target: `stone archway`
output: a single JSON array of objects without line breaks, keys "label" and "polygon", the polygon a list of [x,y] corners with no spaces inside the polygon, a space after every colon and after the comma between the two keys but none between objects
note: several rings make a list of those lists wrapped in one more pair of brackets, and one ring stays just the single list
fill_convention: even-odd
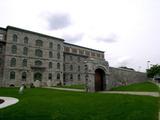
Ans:
[{"label": "stone archway", "polygon": [[95,70],[95,91],[101,91],[105,90],[105,86],[106,88],[105,83],[105,74],[104,70],[103,70],[99,68]]}]

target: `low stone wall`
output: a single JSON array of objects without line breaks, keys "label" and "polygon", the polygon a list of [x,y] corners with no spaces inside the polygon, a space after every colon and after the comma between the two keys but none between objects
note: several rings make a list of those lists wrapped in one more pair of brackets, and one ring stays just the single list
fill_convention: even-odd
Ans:
[{"label": "low stone wall", "polygon": [[147,77],[146,73],[139,72],[131,70],[121,69],[123,68],[118,68],[110,67],[109,69],[110,73],[108,83],[108,88],[106,89],[111,89],[111,88],[120,86],[127,85],[129,84],[142,82],[147,81]]}]

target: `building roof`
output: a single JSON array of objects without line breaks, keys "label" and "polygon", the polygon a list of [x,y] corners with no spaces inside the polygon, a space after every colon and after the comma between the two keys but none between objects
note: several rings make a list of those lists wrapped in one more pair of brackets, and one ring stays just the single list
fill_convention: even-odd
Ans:
[{"label": "building roof", "polygon": [[97,50],[85,47],[77,45],[64,42],[64,44],[73,46],[78,47],[85,49],[91,50],[94,51],[100,52],[104,53],[104,51]]},{"label": "building roof", "polygon": [[33,34],[39,35],[44,37],[48,37],[52,39],[57,39],[63,41],[65,40],[60,38],[59,38],[47,35],[40,33],[27,30],[15,27],[11,26],[7,26],[6,30],[7,29],[10,29],[22,31],[27,32]]}]

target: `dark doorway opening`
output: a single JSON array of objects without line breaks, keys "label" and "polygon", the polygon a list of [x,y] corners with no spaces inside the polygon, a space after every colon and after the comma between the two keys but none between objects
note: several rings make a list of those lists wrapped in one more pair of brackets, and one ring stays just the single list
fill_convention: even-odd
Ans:
[{"label": "dark doorway opening", "polygon": [[34,76],[34,81],[38,80],[41,81],[42,79],[42,74],[40,73],[35,73]]},{"label": "dark doorway opening", "polygon": [[105,72],[101,69],[96,69],[95,72],[95,91],[101,91],[105,90]]}]

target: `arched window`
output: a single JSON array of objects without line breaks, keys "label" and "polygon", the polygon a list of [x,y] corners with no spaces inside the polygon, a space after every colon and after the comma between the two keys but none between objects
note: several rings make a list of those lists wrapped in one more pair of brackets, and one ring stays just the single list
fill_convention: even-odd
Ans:
[{"label": "arched window", "polygon": [[23,72],[22,75],[22,81],[26,81],[27,76],[26,72]]},{"label": "arched window", "polygon": [[70,74],[70,80],[73,80],[73,76],[74,75]]},{"label": "arched window", "polygon": [[34,81],[38,80],[41,81],[42,79],[42,74],[38,72],[34,74]]},{"label": "arched window", "polygon": [[42,47],[43,45],[43,41],[41,40],[36,40],[36,46],[38,46]]},{"label": "arched window", "polygon": [[57,69],[60,69],[60,63],[57,63]]},{"label": "arched window", "polygon": [[27,59],[23,59],[22,65],[23,67],[27,67]]},{"label": "arched window", "polygon": [[49,62],[49,68],[52,68],[52,62]]},{"label": "arched window", "polygon": [[10,73],[10,79],[13,79],[11,80],[15,79],[15,73],[16,72],[12,71]]},{"label": "arched window", "polygon": [[80,74],[78,74],[78,75],[78,79],[80,82],[81,78]]},{"label": "arched window", "polygon": [[42,50],[38,49],[36,49],[35,52],[35,56],[40,57],[44,56],[43,55],[43,54]]},{"label": "arched window", "polygon": [[15,67],[16,65],[16,58],[12,58],[11,61],[10,65],[11,67]]},{"label": "arched window", "polygon": [[25,47],[23,49],[23,55],[27,55],[28,53],[28,49],[29,48]]},{"label": "arched window", "polygon": [[52,49],[53,47],[53,43],[51,41],[49,44],[49,48]]},{"label": "arched window", "polygon": [[36,67],[37,66],[41,66],[42,65],[42,61],[38,60],[36,61],[35,62]]},{"label": "arched window", "polygon": [[3,52],[3,47],[4,46],[0,45],[0,54],[4,53]]},{"label": "arched window", "polygon": [[28,37],[24,37],[24,43],[27,44],[28,44]]},{"label": "arched window", "polygon": [[58,72],[57,76],[57,80],[61,79],[60,78],[60,74]]},{"label": "arched window", "polygon": [[80,71],[80,66],[78,66],[78,71]]},{"label": "arched window", "polygon": [[12,45],[12,54],[16,54],[17,52],[17,46],[16,45]]},{"label": "arched window", "polygon": [[50,50],[49,54],[49,58],[52,58],[53,56],[53,54]]},{"label": "arched window", "polygon": [[73,65],[70,65],[70,69],[72,72],[73,68]]},{"label": "arched window", "polygon": [[0,59],[0,68],[2,66],[3,62],[1,58]]},{"label": "arched window", "polygon": [[57,45],[57,50],[60,50],[61,48],[60,44]]},{"label": "arched window", "polygon": [[60,59],[60,53],[58,51],[57,55],[57,59]]},{"label": "arched window", "polygon": [[48,79],[51,80],[52,80],[52,74],[50,72],[48,75]]},{"label": "arched window", "polygon": [[13,42],[17,42],[18,37],[17,36],[15,33],[13,36]]}]

